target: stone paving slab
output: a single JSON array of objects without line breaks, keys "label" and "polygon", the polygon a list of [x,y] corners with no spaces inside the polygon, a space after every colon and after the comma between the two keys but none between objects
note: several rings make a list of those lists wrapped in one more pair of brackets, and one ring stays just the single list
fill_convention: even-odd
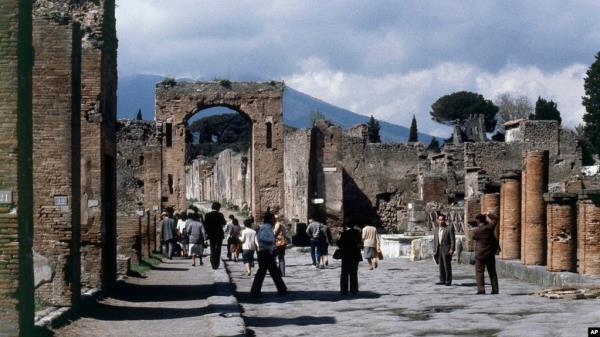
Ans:
[{"label": "stone paving slab", "polygon": [[329,268],[321,270],[311,267],[310,255],[288,250],[285,282],[292,293],[281,297],[276,295],[276,289],[268,275],[265,281],[262,297],[255,299],[249,296],[252,278],[245,276],[242,263],[227,262],[227,268],[236,287],[236,294],[240,303],[249,336],[489,336],[587,336],[587,327],[600,325],[600,300],[553,300],[528,294],[541,290],[538,286],[511,279],[500,278],[500,295],[475,295],[474,267],[469,265],[459,265],[454,261],[454,280],[452,286],[436,286],[438,268],[431,260],[414,262],[403,259],[388,259],[381,261],[380,268],[368,272],[365,261],[361,263],[359,269],[360,296],[356,297],[344,297],[339,294],[340,261],[330,260]]},{"label": "stone paving slab", "polygon": [[231,285],[224,269],[212,271],[206,257],[204,266],[191,267],[191,260],[166,260],[148,273],[147,278],[130,278],[120,285],[118,291],[110,297],[100,301],[84,310],[81,317],[69,325],[55,331],[56,336],[230,336],[244,336],[243,322],[240,317],[240,308],[232,292]]}]

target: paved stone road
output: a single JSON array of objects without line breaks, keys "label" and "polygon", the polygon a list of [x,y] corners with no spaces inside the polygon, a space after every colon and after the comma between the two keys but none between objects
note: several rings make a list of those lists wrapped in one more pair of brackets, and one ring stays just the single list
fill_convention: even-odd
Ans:
[{"label": "paved stone road", "polygon": [[228,277],[223,268],[214,272],[208,265],[192,267],[190,260],[167,260],[149,272],[146,279],[129,278],[126,284],[122,284],[116,294],[85,310],[82,317],[71,324],[56,331],[56,336],[159,336],[163,337],[180,336],[240,336],[244,334],[243,322],[239,316],[239,307],[232,293]]},{"label": "paved stone road", "polygon": [[311,266],[309,255],[288,250],[286,283],[292,293],[286,296],[278,297],[271,279],[267,276],[263,290],[264,296],[253,300],[248,294],[252,279],[244,275],[242,263],[227,263],[229,272],[235,284],[249,335],[264,336],[501,336],[587,336],[587,327],[600,325],[600,300],[554,300],[528,295],[539,287],[509,279],[500,279],[500,295],[476,295],[472,265],[454,265],[454,283],[451,287],[433,285],[437,280],[437,266],[431,261],[412,262],[402,259],[385,259],[375,271],[368,271],[365,262],[361,262],[359,274],[360,294],[357,298],[339,296],[339,262],[330,260],[329,269],[318,270]]}]

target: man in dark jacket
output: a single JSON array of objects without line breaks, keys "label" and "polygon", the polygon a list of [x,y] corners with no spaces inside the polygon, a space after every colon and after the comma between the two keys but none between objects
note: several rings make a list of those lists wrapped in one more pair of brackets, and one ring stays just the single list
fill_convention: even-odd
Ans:
[{"label": "man in dark jacket", "polygon": [[223,229],[226,223],[224,216],[219,211],[221,207],[220,203],[214,202],[212,205],[212,211],[205,215],[205,230],[210,243],[210,260],[212,268],[215,269],[219,268],[220,262],[221,248],[224,237],[224,231]]},{"label": "man in dark jacket", "polygon": [[486,268],[487,268],[492,288],[492,294],[498,294],[498,280],[495,265],[495,255],[499,248],[499,244],[495,236],[496,218],[493,214],[489,215],[490,221],[487,221],[486,216],[482,214],[478,214],[475,219],[478,225],[472,232],[472,238],[476,241],[475,254],[475,258],[476,262],[475,266],[477,287],[478,289],[477,294],[485,294],[484,273]]},{"label": "man in dark jacket", "polygon": [[440,282],[436,283],[438,285],[443,285],[450,286],[452,281],[451,259],[455,250],[455,232],[453,226],[447,226],[445,215],[440,214],[437,219],[438,226],[434,230],[434,257],[439,266],[440,278]]},{"label": "man in dark jacket", "polygon": [[353,228],[348,224],[344,222],[344,229],[337,243],[341,252],[341,268],[340,289],[341,295],[347,295],[348,291],[348,285],[350,282],[350,291],[352,295],[356,295],[358,292],[358,265],[362,258],[360,249],[361,241],[361,232],[358,230]]},{"label": "man in dark jacket", "polygon": [[163,256],[169,259],[172,259],[173,251],[173,246],[175,242],[177,233],[176,223],[171,210],[167,212],[164,212],[160,215],[164,217],[161,221],[161,226],[162,246]]}]

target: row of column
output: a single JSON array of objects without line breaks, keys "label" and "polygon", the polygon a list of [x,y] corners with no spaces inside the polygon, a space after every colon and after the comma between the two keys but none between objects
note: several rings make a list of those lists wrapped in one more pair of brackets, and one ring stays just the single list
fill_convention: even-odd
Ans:
[{"label": "row of column", "polygon": [[[588,193],[547,193],[548,185],[548,152],[544,151],[527,152],[524,157],[522,175],[517,172],[507,172],[502,178],[500,197],[500,210],[499,239],[502,251],[499,256],[503,259],[520,259],[524,265],[546,265],[549,271],[566,271],[592,275],[600,275],[600,198],[598,194]],[[482,211],[484,205],[496,196],[485,194],[482,199]]]}]

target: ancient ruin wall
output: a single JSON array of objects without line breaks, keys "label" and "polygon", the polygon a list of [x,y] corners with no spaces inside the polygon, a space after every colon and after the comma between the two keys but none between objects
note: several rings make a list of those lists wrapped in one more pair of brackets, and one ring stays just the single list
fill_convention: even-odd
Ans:
[{"label": "ancient ruin wall", "polygon": [[31,148],[31,69],[32,63],[31,34],[31,3],[26,1],[3,0],[0,10],[0,103],[0,133],[2,137],[0,143],[0,191],[4,192],[0,200],[0,250],[2,254],[2,263],[0,263],[0,336],[29,336],[33,334],[32,330],[34,316],[33,285],[33,272],[31,256],[32,223]]},{"label": "ancient ruin wall", "polygon": [[581,195],[578,204],[577,254],[578,264],[578,272],[582,274],[591,275],[600,275],[600,193],[593,195]]},{"label": "ancient ruin wall", "polygon": [[117,202],[118,210],[117,217],[118,221],[117,232],[117,253],[132,258],[133,262],[148,254],[155,230],[155,219],[159,210],[159,202],[158,198],[160,175],[160,158],[161,152],[160,134],[154,122],[131,120],[123,120],[118,122],[117,175]]},{"label": "ancient ruin wall", "polygon": [[500,195],[501,199],[500,204],[500,236],[499,240],[501,249],[501,259],[519,259],[521,251],[521,190],[520,171],[513,174],[505,175],[502,180],[501,190]]},{"label": "ancient ruin wall", "polygon": [[426,159],[421,157],[423,150],[422,145],[389,144],[377,144],[371,143],[365,144],[361,138],[351,137],[343,137],[343,154],[342,163],[344,170],[343,182],[344,214],[346,218],[362,218],[367,217],[372,219],[378,216],[375,212],[377,205],[378,195],[403,191],[409,194],[403,199],[413,200],[418,198],[417,177],[419,173],[419,168]]},{"label": "ancient ruin wall", "polygon": [[295,219],[302,223],[307,223],[308,219],[309,185],[309,169],[311,136],[311,131],[306,129],[299,129],[295,130],[286,130],[284,142],[284,215],[288,220]]},{"label": "ancient ruin wall", "polygon": [[[485,193],[481,199],[481,214],[494,214],[499,220],[500,204],[500,193]],[[495,228],[495,232],[496,238],[499,238],[500,225],[498,223]]]},{"label": "ancient ruin wall", "polygon": [[575,195],[571,196],[565,195],[550,194],[546,199],[547,203],[547,250],[547,270],[554,272],[576,272],[576,252],[577,248]]},{"label": "ancient ruin wall", "polygon": [[[80,86],[81,37],[78,24],[70,22],[57,22],[52,19],[36,18],[33,22],[33,42],[36,60],[33,70],[33,118],[34,208],[36,212],[34,216],[34,252],[39,254],[36,278],[36,283],[40,284],[36,291],[36,297],[43,302],[60,306],[76,305],[80,295],[80,213],[80,114],[79,90]],[[52,268],[52,274],[39,273],[41,266]]]},{"label": "ancient ruin wall", "polygon": [[546,265],[547,234],[546,225],[546,206],[542,195],[547,192],[548,184],[548,151],[533,151],[531,152],[526,152],[523,158],[522,191],[522,204],[521,261],[527,265]]},{"label": "ancient ruin wall", "polygon": [[283,186],[283,84],[279,82],[258,83],[254,82],[216,82],[176,83],[162,83],[156,85],[156,119],[163,128],[163,140],[162,207],[186,208],[186,184],[185,180],[186,150],[186,124],[188,119],[199,111],[216,106],[225,106],[239,112],[252,122],[252,133],[250,167],[252,188],[251,195],[251,207],[253,215],[257,217],[269,207],[274,211],[282,210],[284,193]]}]

